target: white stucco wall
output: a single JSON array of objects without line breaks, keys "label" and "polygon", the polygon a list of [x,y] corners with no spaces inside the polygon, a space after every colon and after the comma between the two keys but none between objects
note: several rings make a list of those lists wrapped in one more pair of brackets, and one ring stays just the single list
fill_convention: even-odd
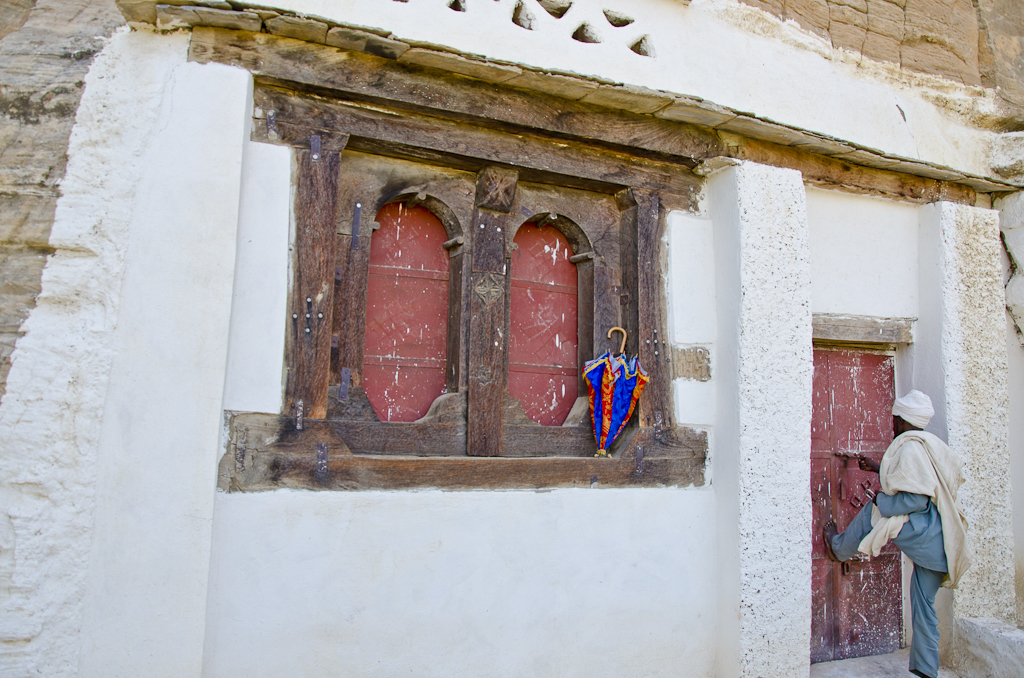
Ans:
[{"label": "white stucco wall", "polygon": [[[715,653],[715,594],[714,499],[710,488],[653,490],[555,490],[548,492],[279,492],[216,495],[204,676],[277,676],[300,667],[307,677],[335,675],[338,665],[357,675],[486,675],[673,676],[684,665],[696,676],[713,676]],[[285,300],[291,185],[291,153],[285,149],[248,142],[243,153],[242,197],[231,321],[231,349],[225,383],[224,409],[278,412],[280,406]]]},{"label": "white stucco wall", "polygon": [[[80,676],[144,675],[156,677],[197,675],[201,661],[216,466],[220,453],[221,399],[223,395],[239,203],[242,148],[251,107],[251,77],[237,69],[186,64],[181,53],[157,104],[158,120],[148,144],[135,193],[120,316],[111,341],[115,352],[104,408],[97,467],[97,495],[81,644]],[[118,74],[135,69],[132,49],[126,56]]]},{"label": "white stucco wall", "polygon": [[918,314],[918,238],[919,206],[889,200],[807,188],[807,210],[810,233],[812,293],[813,312],[901,318],[916,318]]},{"label": "white stucco wall", "polygon": [[[280,407],[291,178],[289,151],[246,142],[251,81],[243,70],[186,63],[187,35],[117,33],[91,69],[72,139],[41,297],[16,351],[0,418],[0,500],[0,670],[13,675],[82,676],[334,676],[340,666],[357,675],[800,676],[806,675],[810,620],[810,523],[811,311],[921,317],[938,339],[911,356],[914,372],[962,390],[954,401],[939,395],[941,433],[955,421],[972,455],[974,479],[999,477],[999,424],[970,428],[984,403],[998,403],[999,385],[983,367],[994,355],[974,340],[989,336],[963,316],[971,301],[992,305],[992,291],[879,246],[878,240],[927,251],[938,262],[948,250],[985,265],[985,214],[937,208],[921,224],[951,229],[952,241],[920,234],[916,207],[804,189],[797,172],[741,163],[712,177],[702,216],[669,216],[669,303],[674,344],[712,347],[712,381],[675,383],[676,420],[712,430],[707,488],[525,492],[214,493],[222,409],[276,412]],[[604,21],[597,3],[580,0],[561,21],[538,12],[539,29],[530,33],[510,23],[511,2],[470,3],[467,13],[452,12],[439,0],[391,2],[288,0],[297,9],[505,59],[687,93],[895,152],[982,171],[985,133],[970,131],[899,82],[868,78],[804,35],[728,0],[629,3],[637,22],[597,46],[567,38],[581,20]],[[986,564],[1006,545],[1001,494],[992,505],[971,504],[986,531]],[[1005,595],[985,598],[1006,574],[997,568],[965,595],[964,608],[1005,616]],[[658,57],[635,56],[624,44],[649,32]],[[942,293],[914,296],[926,279]],[[785,32],[776,42],[756,33]]]},{"label": "white stucco wall", "polygon": [[182,63],[188,37],[176,36],[160,39],[121,32],[115,34],[91,66],[69,145],[67,166],[49,244],[56,250],[47,262],[36,307],[23,327],[27,334],[18,342],[0,414],[0,493],[2,545],[0,555],[0,640],[3,644],[0,668],[6,675],[74,676],[79,661],[79,641],[93,519],[97,458],[110,368],[114,355],[112,336],[118,321],[127,248],[133,228],[134,199],[145,149],[158,123],[161,101],[175,65]]},{"label": "white stucco wall", "polygon": [[584,490],[539,492],[366,492],[352,493],[280,491],[256,494],[218,494],[203,676],[257,678],[299,674],[310,678],[346,675],[372,676],[593,676],[713,676],[715,637],[714,499],[709,490]]},{"label": "white stucco wall", "polygon": [[[994,134],[968,125],[970,120],[982,120],[996,105],[978,90],[954,85],[950,81],[900,70],[898,66],[844,54],[819,37],[734,0],[693,0],[689,4],[667,0],[636,0],[608,2],[577,0],[561,18],[556,19],[531,0],[524,4],[534,18],[532,31],[511,22],[518,0],[466,2],[464,12],[452,11],[447,0],[410,0],[404,3],[375,0],[275,0],[274,7],[389,31],[399,38],[446,46],[495,59],[689,95],[797,127],[834,136],[905,157],[924,159],[982,174],[989,174],[988,149]],[[582,23],[589,24],[602,42],[582,43],[570,38]],[[635,19],[630,25],[615,29],[602,15],[607,8]],[[634,54],[628,46],[646,34],[654,50],[654,58]]]},{"label": "white stucco wall", "polygon": [[5,539],[2,561],[3,676],[177,676],[198,675],[201,660],[206,588],[236,232],[241,154],[251,77],[235,68],[186,64],[187,35],[161,36],[124,30],[112,37],[91,67],[69,146],[69,162],[50,242],[55,249],[43,273],[43,292],[17,347],[0,418]]},{"label": "white stucco wall", "polygon": [[710,352],[711,378],[707,381],[680,377],[673,380],[675,420],[680,424],[709,430],[714,425],[716,397],[715,387],[717,347],[715,343],[717,330],[715,269],[714,264],[714,228],[710,219],[675,210],[668,214],[665,241],[668,252],[667,308],[671,342],[676,349],[705,348]]},{"label": "white stucco wall", "polygon": [[718,676],[808,676],[811,614],[811,562],[810,439],[812,381],[810,248],[804,186],[798,172],[744,162],[720,171],[709,179],[706,206],[713,223],[718,325],[717,409],[712,464],[718,514]]}]

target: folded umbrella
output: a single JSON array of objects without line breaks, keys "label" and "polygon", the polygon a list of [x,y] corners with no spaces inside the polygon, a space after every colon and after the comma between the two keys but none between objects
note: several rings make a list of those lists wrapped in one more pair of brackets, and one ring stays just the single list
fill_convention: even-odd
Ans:
[{"label": "folded umbrella", "polygon": [[632,415],[643,389],[649,379],[636,356],[628,359],[623,354],[626,341],[626,331],[614,326],[607,334],[609,339],[614,331],[622,332],[623,338],[618,355],[607,352],[593,360],[586,362],[583,368],[583,375],[588,387],[590,408],[597,447],[596,457],[607,457],[609,449]]}]

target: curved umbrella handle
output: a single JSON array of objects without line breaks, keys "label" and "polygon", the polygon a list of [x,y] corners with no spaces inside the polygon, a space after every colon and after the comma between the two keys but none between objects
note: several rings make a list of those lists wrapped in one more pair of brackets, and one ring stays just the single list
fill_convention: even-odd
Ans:
[{"label": "curved umbrella handle", "polygon": [[619,353],[623,355],[627,339],[627,333],[623,328],[619,327],[613,327],[608,331],[607,338],[611,339],[613,332],[618,331],[622,333],[622,341],[620,347]]}]

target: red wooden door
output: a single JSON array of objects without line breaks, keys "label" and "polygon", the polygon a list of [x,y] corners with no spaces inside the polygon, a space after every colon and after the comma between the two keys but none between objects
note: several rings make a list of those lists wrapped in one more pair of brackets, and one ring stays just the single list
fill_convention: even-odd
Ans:
[{"label": "red wooden door", "polygon": [[449,258],[442,245],[446,239],[446,232],[440,221],[428,210],[420,206],[409,208],[399,202],[382,207],[376,218],[381,227],[372,235],[369,264],[363,381],[365,391],[379,419],[383,421],[412,421],[424,415],[435,398],[445,391],[446,342],[447,338]]},{"label": "red wooden door", "polygon": [[814,368],[811,460],[812,530],[812,663],[893,652],[901,646],[902,624],[902,597],[900,552],[890,543],[878,557],[864,562],[832,563],[825,554],[822,527],[833,518],[842,531],[870,499],[870,492],[880,491],[877,475],[861,471],[851,453],[861,453],[879,462],[893,436],[891,410],[894,398],[894,375],[892,356],[852,351],[814,350]]},{"label": "red wooden door", "polygon": [[554,227],[539,228],[531,223],[521,226],[513,240],[517,247],[511,257],[510,361],[508,390],[510,395],[520,400],[528,417],[541,425],[562,425],[577,397],[578,372],[577,273],[575,264],[569,261],[572,251],[564,235]]}]

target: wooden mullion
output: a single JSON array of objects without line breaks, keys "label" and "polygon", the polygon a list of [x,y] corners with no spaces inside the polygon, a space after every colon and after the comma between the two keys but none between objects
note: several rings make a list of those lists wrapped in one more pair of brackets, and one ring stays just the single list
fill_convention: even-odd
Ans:
[{"label": "wooden mullion", "polygon": [[637,346],[641,364],[648,373],[649,381],[640,399],[640,421],[643,426],[668,427],[671,423],[672,416],[667,334],[665,330],[663,288],[661,273],[660,249],[662,225],[659,194],[643,189],[633,189],[631,193],[636,203],[637,275]]},{"label": "wooden mullion", "polygon": [[470,285],[470,313],[467,452],[474,456],[499,456],[502,452],[502,429],[503,399],[507,384],[508,318],[509,277],[507,273],[506,238],[510,223],[508,212],[512,205],[516,191],[517,173],[495,167],[486,167],[478,175],[473,221],[467,230],[473,235],[472,270]]},{"label": "wooden mullion", "polygon": [[311,150],[297,150],[297,174],[294,210],[296,227],[294,280],[291,307],[289,346],[290,350],[286,400],[288,411],[294,413],[301,409],[304,417],[323,418],[327,413],[331,355],[332,322],[334,297],[335,227],[337,216],[337,196],[340,155],[337,151],[321,151],[319,159],[313,159]]}]

